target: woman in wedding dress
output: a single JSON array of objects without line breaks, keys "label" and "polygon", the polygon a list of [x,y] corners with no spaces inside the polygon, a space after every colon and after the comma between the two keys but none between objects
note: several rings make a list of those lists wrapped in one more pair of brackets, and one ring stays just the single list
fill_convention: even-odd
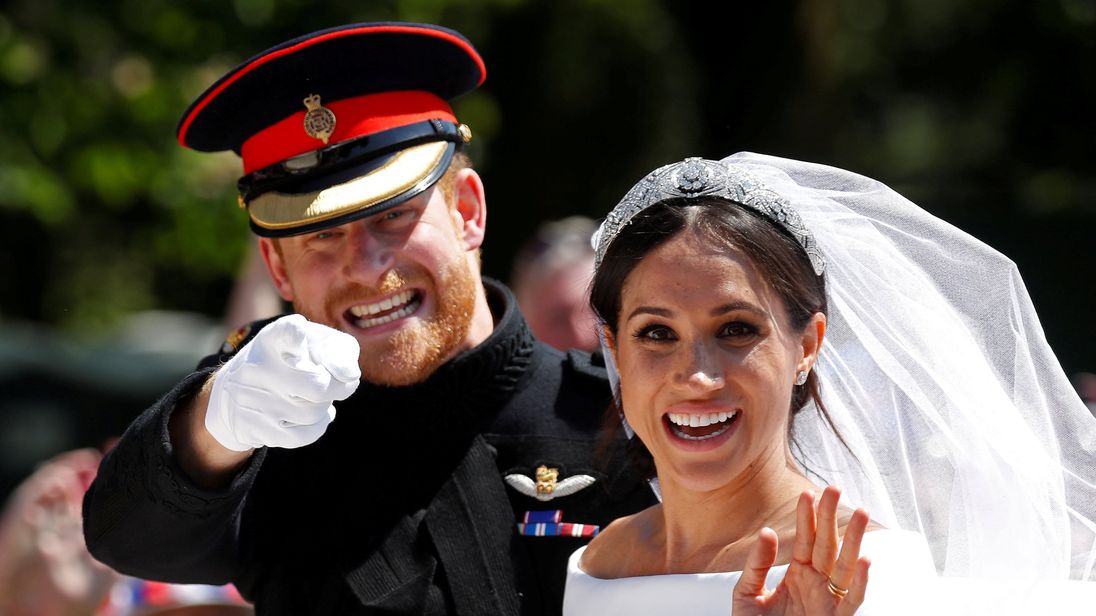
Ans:
[{"label": "woman in wedding dress", "polygon": [[[1081,596],[1043,581],[1093,578],[1096,424],[1070,387],[1047,346],[1014,265],[996,252],[921,210],[880,183],[839,169],[751,154],[738,154],[720,162],[692,158],[654,171],[638,183],[609,215],[595,238],[597,265],[591,292],[622,420],[637,452],[637,464],[651,463],[662,504],[615,522],[570,559],[565,614],[902,614],[936,613],[942,609],[1018,607],[1031,597]],[[958,594],[937,575],[974,580],[1011,579],[1009,585],[964,584]],[[964,604],[967,588],[989,589]]]}]

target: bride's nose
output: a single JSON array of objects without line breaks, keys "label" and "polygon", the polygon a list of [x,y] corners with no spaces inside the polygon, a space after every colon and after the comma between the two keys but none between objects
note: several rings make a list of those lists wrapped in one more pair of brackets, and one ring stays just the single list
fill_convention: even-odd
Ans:
[{"label": "bride's nose", "polygon": [[697,341],[689,346],[683,353],[676,380],[684,387],[695,393],[705,393],[718,390],[724,387],[725,383],[722,367],[718,357],[718,351],[704,341]]}]

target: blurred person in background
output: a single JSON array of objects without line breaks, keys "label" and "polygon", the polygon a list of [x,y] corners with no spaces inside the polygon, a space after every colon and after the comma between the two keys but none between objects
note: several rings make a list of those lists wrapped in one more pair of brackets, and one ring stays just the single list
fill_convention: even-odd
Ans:
[{"label": "blurred person in background", "polygon": [[535,233],[520,249],[515,258],[511,279],[511,285],[520,307],[535,336],[542,341],[560,350],[572,348],[588,351],[597,350],[598,340],[593,315],[589,307],[587,291],[593,271],[594,259],[591,238],[598,224],[589,218],[578,215],[542,224]]},{"label": "blurred person in background", "polygon": [[80,507],[84,493],[94,477],[102,455],[96,448],[85,448],[66,452],[46,461],[20,484],[7,501],[0,516],[0,616],[149,616],[170,614],[176,616],[245,616],[254,612],[232,586],[180,585],[159,583],[123,576],[95,560],[86,548],[81,527]]},{"label": "blurred person in background", "polygon": [[7,616],[45,616],[94,613],[120,576],[106,566],[95,561],[85,548],[81,527],[80,505],[86,489],[94,476],[101,457],[100,451],[89,448],[66,452],[45,462],[19,485],[9,498],[0,517],[0,614]]}]

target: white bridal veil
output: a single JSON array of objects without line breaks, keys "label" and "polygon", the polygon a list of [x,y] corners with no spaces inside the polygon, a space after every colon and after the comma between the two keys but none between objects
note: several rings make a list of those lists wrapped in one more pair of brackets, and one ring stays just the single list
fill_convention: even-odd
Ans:
[{"label": "white bridal veil", "polygon": [[1096,579],[1096,420],[1082,403],[1045,340],[1038,317],[1014,263],[982,242],[928,213],[879,182],[838,168],[742,152],[721,161],[752,175],[796,210],[825,259],[829,306],[827,337],[816,368],[824,404],[849,447],[844,447],[810,406],[795,420],[796,453],[812,480],[842,486],[846,501],[862,507],[885,526],[920,531],[928,540],[940,575],[1023,582]]},{"label": "white bridal veil", "polygon": [[751,154],[737,154],[723,162],[743,166],[792,204],[824,253],[830,313],[826,339],[817,367],[823,401],[851,451],[840,444],[811,408],[798,415],[794,431],[803,463],[816,478],[842,486],[849,500],[863,506],[882,524],[920,531],[928,538],[939,572],[950,576],[1024,579],[1096,579],[1096,420],[1082,403],[1046,341],[1034,308],[1014,263],[982,242],[938,219],[879,182],[836,168]]}]

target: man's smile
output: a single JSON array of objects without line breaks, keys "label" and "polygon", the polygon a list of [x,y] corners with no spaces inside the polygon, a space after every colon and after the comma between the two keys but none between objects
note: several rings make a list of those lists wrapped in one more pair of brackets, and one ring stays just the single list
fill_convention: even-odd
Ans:
[{"label": "man's smile", "polygon": [[377,302],[353,305],[347,312],[347,319],[358,328],[368,328],[386,324],[413,314],[422,305],[422,294],[419,290],[408,289],[396,293]]}]

